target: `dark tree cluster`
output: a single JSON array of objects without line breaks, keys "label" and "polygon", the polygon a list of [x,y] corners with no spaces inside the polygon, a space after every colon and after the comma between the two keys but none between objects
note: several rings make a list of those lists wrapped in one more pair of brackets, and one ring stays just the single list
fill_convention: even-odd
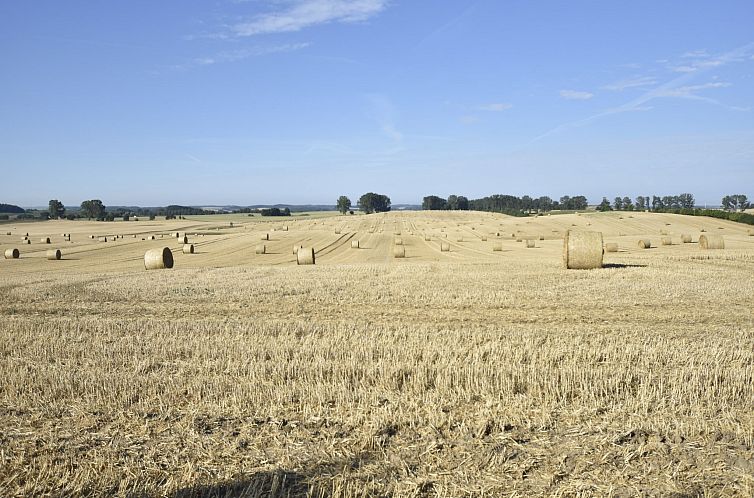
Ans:
[{"label": "dark tree cluster", "polygon": [[737,194],[733,195],[727,195],[722,198],[721,204],[724,210],[733,211],[739,210],[742,211],[751,207],[751,204],[748,200],[747,196],[742,194]]},{"label": "dark tree cluster", "polygon": [[469,210],[470,206],[470,203],[467,197],[456,195],[450,195],[447,200],[437,196],[431,195],[423,198],[422,209],[425,210]]},{"label": "dark tree cluster", "polygon": [[290,208],[286,207],[282,209],[275,207],[269,208],[264,208],[260,210],[261,216],[291,216]]},{"label": "dark tree cluster", "polygon": [[387,212],[391,210],[391,201],[389,197],[385,195],[370,192],[361,196],[357,204],[360,210],[367,214],[383,212]]}]

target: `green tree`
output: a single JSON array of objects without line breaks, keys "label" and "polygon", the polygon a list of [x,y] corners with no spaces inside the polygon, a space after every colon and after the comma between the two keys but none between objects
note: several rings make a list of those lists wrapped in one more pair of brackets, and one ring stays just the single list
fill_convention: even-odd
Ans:
[{"label": "green tree", "polygon": [[601,211],[604,212],[608,211],[612,211],[612,209],[611,205],[609,201],[606,197],[603,197],[602,201],[596,208],[597,211]]},{"label": "green tree", "polygon": [[105,216],[105,207],[100,199],[94,199],[92,200],[87,200],[82,202],[80,208],[83,216],[88,218],[103,219]]},{"label": "green tree", "polygon": [[447,201],[440,197],[434,195],[430,195],[423,198],[422,207],[423,210],[442,210],[446,209]]},{"label": "green tree", "polygon": [[626,196],[622,199],[623,209],[628,211],[632,211],[634,210],[634,206],[630,197]]},{"label": "green tree", "polygon": [[49,201],[49,214],[50,218],[63,218],[65,215],[65,208],[63,204],[58,200],[54,199]]},{"label": "green tree", "polygon": [[642,196],[637,196],[636,199],[636,203],[635,205],[637,210],[641,210],[642,211],[646,209],[645,198]]},{"label": "green tree", "polygon": [[455,195],[450,195],[447,200],[446,207],[446,209],[451,210],[457,210],[458,208],[458,197]]},{"label": "green tree", "polygon": [[336,207],[338,211],[342,214],[346,214],[350,210],[351,206],[351,200],[347,196],[341,195],[336,202]]},{"label": "green tree", "polygon": [[623,199],[620,197],[615,197],[614,201],[613,206],[615,210],[619,211],[623,209]]},{"label": "green tree", "polygon": [[457,209],[460,210],[469,210],[469,201],[467,197],[463,196],[458,196],[457,199]]},{"label": "green tree", "polygon": [[368,192],[360,197],[358,203],[359,209],[367,214],[370,214],[376,212],[385,212],[390,211],[391,207],[390,208],[391,203],[390,198],[384,195]]}]

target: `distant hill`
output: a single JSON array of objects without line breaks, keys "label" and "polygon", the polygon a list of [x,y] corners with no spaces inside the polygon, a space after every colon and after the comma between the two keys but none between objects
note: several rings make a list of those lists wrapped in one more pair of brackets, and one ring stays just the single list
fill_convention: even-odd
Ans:
[{"label": "distant hill", "polygon": [[15,205],[7,204],[0,203],[0,213],[14,214],[18,214],[26,212],[25,211],[24,209],[20,207]]}]

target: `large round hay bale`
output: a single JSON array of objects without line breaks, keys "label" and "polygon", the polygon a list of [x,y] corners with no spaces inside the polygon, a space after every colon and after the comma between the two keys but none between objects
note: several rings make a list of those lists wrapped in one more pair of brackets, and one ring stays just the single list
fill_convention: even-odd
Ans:
[{"label": "large round hay bale", "polygon": [[458,236],[460,237],[457,237],[457,242],[463,242],[463,240],[464,240],[462,236]]},{"label": "large round hay bale", "polygon": [[12,232],[6,232],[7,237],[8,236],[11,236],[12,234]]},{"label": "large round hay bale", "polygon": [[104,237],[99,237],[98,240],[100,242],[106,242],[108,241],[107,237],[106,237],[102,236]]},{"label": "large round hay bale", "polygon": [[577,231],[567,230],[564,237],[563,256],[563,262],[566,269],[593,269],[602,267],[603,255],[603,238],[601,232],[589,231]]},{"label": "large round hay bale", "polygon": [[268,233],[261,235],[261,240],[266,241],[270,240],[269,239],[269,235]]},{"label": "large round hay bale", "polygon": [[450,250],[450,244],[446,242],[441,242],[440,246],[441,252],[449,252]]},{"label": "large round hay bale", "polygon": [[403,243],[402,238],[398,237],[395,237],[394,241],[395,245],[403,245]]},{"label": "large round hay bale", "polygon": [[639,248],[643,249],[647,249],[651,248],[651,241],[647,239],[640,239],[637,244]]},{"label": "large round hay bale", "polygon": [[282,226],[282,231],[288,231],[288,229],[289,229],[287,225],[286,226]]},{"label": "large round hay bale", "polygon": [[61,250],[57,249],[51,249],[46,251],[46,256],[47,260],[60,260],[62,256]]},{"label": "large round hay bale", "polygon": [[335,234],[339,234],[337,235],[341,234],[341,230],[342,229],[339,228],[335,229]]},{"label": "large round hay bale", "polygon": [[682,234],[681,237],[681,242],[685,244],[687,243],[691,243],[692,241],[692,236],[687,234]]},{"label": "large round hay bale", "polygon": [[754,236],[754,230],[748,230],[748,236]]},{"label": "large round hay bale", "polygon": [[194,254],[194,245],[192,244],[184,244],[182,250],[183,254]]},{"label": "large round hay bale", "polygon": [[20,240],[25,243],[30,240],[29,237],[25,236]]},{"label": "large round hay bale", "polygon": [[95,238],[95,235],[91,235],[88,237],[92,240],[96,239]]},{"label": "large round hay bale", "polygon": [[183,239],[183,243],[184,245],[189,244],[189,240],[187,236],[184,236]]},{"label": "large round hay bale", "polygon": [[485,236],[481,236],[481,241],[487,241],[487,237]]},{"label": "large round hay bale", "polygon": [[502,242],[494,242],[493,245],[492,250],[495,251],[502,251]]},{"label": "large round hay bale", "polygon": [[51,242],[51,241],[49,237],[44,237],[40,239],[40,242],[44,244],[50,244]]},{"label": "large round hay bale", "polygon": [[180,232],[175,232],[175,238],[180,238]]},{"label": "large round hay bale", "polygon": [[618,244],[616,243],[606,243],[605,246],[605,252],[613,253],[618,252]]},{"label": "large round hay bale", "polygon": [[266,247],[264,244],[260,244],[255,247],[255,254],[265,254],[266,252]]},{"label": "large round hay bale", "polygon": [[672,245],[672,238],[668,236],[661,238],[661,244],[664,246],[668,246]]},{"label": "large round hay bale", "polygon": [[353,248],[357,249],[361,246],[359,246],[359,242],[358,240],[354,240],[352,241],[351,242],[351,248]]},{"label": "large round hay bale", "polygon": [[300,247],[296,253],[297,257],[297,265],[315,265],[315,253],[314,248],[310,247]]},{"label": "large round hay bale", "polygon": [[539,238],[540,241],[544,241],[545,240],[545,236],[544,235],[540,235]]},{"label": "large round hay bale", "polygon": [[526,247],[529,248],[534,248],[536,247],[535,240],[531,239],[527,239],[526,242]]},{"label": "large round hay bale", "polygon": [[300,245],[293,245],[293,252],[292,252],[294,255],[297,254],[298,250],[304,246]]},{"label": "large round hay bale", "polygon": [[725,248],[723,236],[719,235],[701,235],[699,238],[699,244],[702,249],[723,249]]},{"label": "large round hay bale", "polygon": [[431,236],[429,235],[424,235],[424,241],[431,241]]},{"label": "large round hay bale", "polygon": [[405,256],[405,247],[401,245],[397,246],[395,246],[393,252],[395,258],[404,258]]},{"label": "large round hay bale", "polygon": [[18,259],[20,256],[20,251],[16,248],[5,249],[4,255],[5,259]]},{"label": "large round hay bale", "polygon": [[400,236],[401,235],[401,231],[399,230],[395,231],[394,230],[394,235]]},{"label": "large round hay bale", "polygon": [[145,269],[149,270],[156,269],[168,269],[173,268],[173,264],[174,264],[172,252],[167,246],[161,249],[153,249],[146,251],[144,258]]}]

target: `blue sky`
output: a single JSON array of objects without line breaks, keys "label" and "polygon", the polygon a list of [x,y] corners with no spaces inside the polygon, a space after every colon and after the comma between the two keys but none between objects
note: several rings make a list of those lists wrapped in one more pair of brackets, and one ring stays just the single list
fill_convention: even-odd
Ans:
[{"label": "blue sky", "polygon": [[584,194],[595,204],[602,196],[694,193],[700,203],[718,203],[722,195],[743,192],[754,198],[754,4],[750,0],[710,2],[481,0],[474,2],[399,0],[138,0],[118,2],[9,0],[0,3],[0,168],[0,202],[44,206],[51,197],[72,205],[97,197],[107,205],[330,203],[343,193],[355,200],[366,191],[385,193],[396,203],[417,203],[426,194],[481,196],[496,193],[560,196]]}]

